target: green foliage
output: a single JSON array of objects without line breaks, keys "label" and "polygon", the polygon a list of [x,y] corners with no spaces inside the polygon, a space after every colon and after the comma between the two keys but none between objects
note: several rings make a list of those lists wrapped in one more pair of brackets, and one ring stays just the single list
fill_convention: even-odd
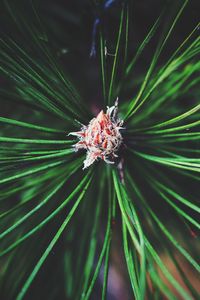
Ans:
[{"label": "green foliage", "polygon": [[[198,291],[194,280],[200,270],[197,260],[199,249],[197,232],[200,228],[197,218],[200,209],[198,205],[199,192],[200,152],[199,148],[200,130],[200,85],[200,49],[199,24],[195,24],[190,33],[186,27],[183,40],[176,42],[176,28],[190,4],[186,1],[167,1],[152,24],[148,24],[148,32],[133,46],[133,35],[138,30],[134,26],[135,7],[132,1],[118,1],[106,11],[98,1],[86,2],[89,16],[93,17],[92,9],[101,10],[99,26],[95,37],[97,56],[89,59],[89,42],[84,25],[82,4],[74,13],[73,8],[63,15],[62,7],[49,1],[49,8],[37,1],[13,1],[3,0],[1,6],[2,13],[0,48],[0,93],[1,97],[0,160],[0,299],[106,299],[112,291],[109,285],[112,280],[111,267],[125,284],[129,299],[198,299]],[[76,141],[68,136],[69,132],[79,130],[82,123],[87,125],[93,116],[92,109],[105,109],[113,104],[119,96],[119,113],[124,122],[125,129],[122,133],[124,143],[119,152],[119,160],[113,165],[97,162],[87,170],[82,170],[85,152],[75,153],[72,146]],[[59,16],[56,20],[51,13],[55,8]],[[118,257],[119,267],[113,261],[113,255]],[[97,94],[91,96],[93,83]],[[114,21],[107,22],[104,14]],[[89,65],[93,68],[89,77]],[[115,30],[108,28],[114,24]],[[167,50],[168,44],[174,46]]]}]

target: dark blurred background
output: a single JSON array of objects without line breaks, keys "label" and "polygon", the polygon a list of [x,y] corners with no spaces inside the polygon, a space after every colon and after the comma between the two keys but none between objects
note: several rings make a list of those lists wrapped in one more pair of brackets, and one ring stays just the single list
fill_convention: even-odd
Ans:
[{"label": "dark blurred background", "polygon": [[[90,106],[92,110],[95,102],[97,106],[102,106],[102,88],[99,68],[98,57],[90,57],[92,41],[92,34],[94,22],[97,17],[99,18],[106,38],[108,52],[114,55],[116,38],[116,33],[118,29],[121,5],[128,0],[115,0],[108,10],[103,9],[103,5],[104,1],[93,0],[60,0],[56,1],[52,0],[33,0],[34,7],[42,23],[41,30],[45,29],[48,37],[47,44],[60,63],[77,87],[84,99]],[[154,0],[143,1],[133,0],[129,1],[130,7],[130,17],[128,62],[132,57],[162,11],[163,7],[176,7],[182,1]],[[195,27],[199,21],[200,0],[190,0],[169,39],[161,56],[159,63],[165,61],[173,51]],[[32,51],[34,56],[39,55],[33,43],[29,34],[25,32],[26,26],[23,27],[25,35],[21,35],[17,27],[13,26],[13,22],[9,16],[8,10],[5,10],[4,0],[0,4],[0,32],[3,36],[8,35],[21,42],[24,46],[29,47],[29,52]],[[156,37],[152,39],[136,67],[136,74],[142,74],[152,58],[159,36],[159,32]],[[16,19],[25,18],[28,20],[33,19],[33,13],[29,1],[15,1],[11,1]],[[168,8],[169,14],[169,19],[172,12]]]}]

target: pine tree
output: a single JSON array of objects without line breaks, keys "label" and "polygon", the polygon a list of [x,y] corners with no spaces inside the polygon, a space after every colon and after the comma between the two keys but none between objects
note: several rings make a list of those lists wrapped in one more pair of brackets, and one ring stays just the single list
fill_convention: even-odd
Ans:
[{"label": "pine tree", "polygon": [[0,299],[112,299],[152,299],[198,299],[198,289],[195,281],[200,270],[197,260],[199,249],[197,233],[200,226],[197,219],[200,210],[198,204],[199,192],[200,152],[199,148],[200,100],[200,48],[199,25],[194,17],[195,4],[188,1],[144,1],[142,5],[149,7],[146,11],[137,1],[69,1],[65,2],[21,0],[5,0],[1,3],[0,76],[1,111],[0,158]]}]

